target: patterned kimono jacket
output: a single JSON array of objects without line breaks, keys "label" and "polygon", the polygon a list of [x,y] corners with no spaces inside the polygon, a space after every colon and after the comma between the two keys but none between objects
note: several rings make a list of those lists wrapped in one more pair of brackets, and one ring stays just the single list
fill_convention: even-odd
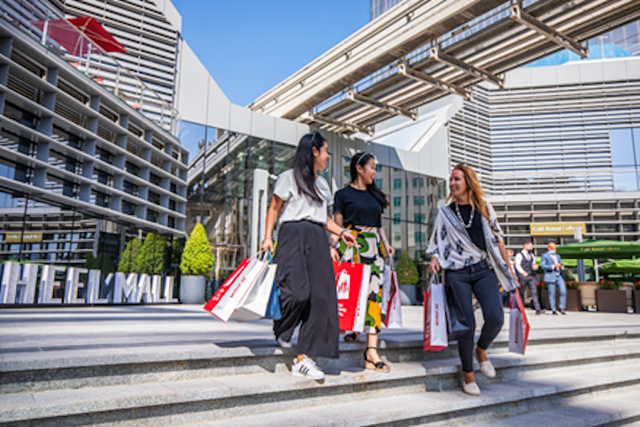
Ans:
[{"label": "patterned kimono jacket", "polygon": [[455,270],[467,267],[483,260],[488,259],[503,289],[509,291],[516,289],[518,284],[509,267],[502,258],[497,244],[504,240],[501,228],[497,220],[497,216],[492,206],[487,202],[490,217],[490,221],[481,215],[482,225],[487,251],[483,251],[474,244],[466,229],[457,216],[449,206],[442,207],[438,214],[433,232],[426,252],[438,259],[440,266],[446,270]]}]

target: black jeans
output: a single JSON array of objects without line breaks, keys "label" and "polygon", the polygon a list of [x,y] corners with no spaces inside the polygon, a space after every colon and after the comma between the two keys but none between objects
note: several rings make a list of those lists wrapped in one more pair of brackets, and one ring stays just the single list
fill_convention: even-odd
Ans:
[{"label": "black jeans", "polygon": [[445,270],[445,284],[453,286],[457,295],[470,328],[468,332],[458,339],[458,346],[463,372],[473,372],[473,353],[475,326],[475,321],[472,303],[472,293],[474,293],[482,309],[484,323],[480,337],[477,344],[481,349],[486,350],[501,330],[504,320],[504,315],[501,300],[498,280],[494,272],[490,267],[487,261],[482,261],[473,265],[457,270]]}]

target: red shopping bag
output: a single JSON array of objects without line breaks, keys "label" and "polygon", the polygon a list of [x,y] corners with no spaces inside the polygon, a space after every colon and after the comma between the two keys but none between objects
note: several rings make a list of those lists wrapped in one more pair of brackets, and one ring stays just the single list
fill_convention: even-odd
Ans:
[{"label": "red shopping bag", "polygon": [[340,330],[345,331],[363,332],[364,328],[364,320],[366,312],[367,294],[370,277],[370,266],[365,264],[358,264],[350,262],[333,262],[336,284],[338,305],[339,323]]},{"label": "red shopping bag", "polygon": [[519,292],[511,292],[510,307],[509,347],[509,351],[523,355],[525,354],[526,347],[530,330],[530,327]]},{"label": "red shopping bag", "polygon": [[432,278],[432,282],[428,290],[424,293],[425,321],[423,346],[423,350],[428,351],[440,351],[448,346],[447,330],[445,302],[444,287],[441,283],[434,283]]},{"label": "red shopping bag", "polygon": [[203,308],[208,311],[215,317],[224,322],[227,322],[235,310],[242,302],[247,294],[255,284],[260,282],[266,271],[267,263],[254,257],[242,261],[242,262],[223,284]]}]

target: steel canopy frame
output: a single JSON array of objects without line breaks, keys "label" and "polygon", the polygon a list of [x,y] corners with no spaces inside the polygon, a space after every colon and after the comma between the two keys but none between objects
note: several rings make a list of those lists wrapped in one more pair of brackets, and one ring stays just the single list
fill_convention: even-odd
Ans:
[{"label": "steel canopy frame", "polygon": [[[566,47],[582,56],[588,54],[581,42],[639,18],[640,2],[636,0],[538,0],[523,9],[513,5],[517,2],[492,2],[493,9],[479,21],[469,22],[483,14],[468,1],[441,2],[428,8],[429,0],[419,0],[393,9],[364,28],[254,102],[251,108],[310,124],[317,123],[323,128],[349,134],[361,133],[358,128],[366,128],[368,135],[375,124],[397,115],[414,118],[413,112],[418,107],[448,94],[470,97],[468,87],[483,80],[502,87],[503,81],[501,74]],[[399,16],[404,16],[412,26],[405,29],[412,34],[422,34],[418,24],[431,34],[430,38],[414,36],[422,43],[411,51],[399,48],[408,46],[404,37],[396,42],[388,39],[389,31],[375,40],[384,25],[397,25]],[[337,65],[325,57],[339,48],[345,48],[343,62]],[[396,58],[384,64],[379,56],[389,53],[392,49]],[[436,22],[452,23],[454,14],[459,25],[454,28]],[[370,38],[360,42],[359,50],[354,47],[358,36]],[[366,63],[358,62],[366,57],[372,60]],[[348,68],[352,74],[340,74]],[[409,5],[414,14],[408,17]],[[305,79],[295,83],[303,74]],[[428,9],[431,14],[422,16]],[[371,73],[373,64],[378,67]]]}]

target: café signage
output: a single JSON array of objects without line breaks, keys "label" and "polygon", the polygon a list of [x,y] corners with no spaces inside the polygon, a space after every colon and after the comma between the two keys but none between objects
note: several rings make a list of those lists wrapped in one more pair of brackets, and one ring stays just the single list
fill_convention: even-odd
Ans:
[{"label": "caf\u00e9 signage", "polygon": [[[170,276],[163,278],[159,275],[114,273],[109,273],[103,282],[101,270],[48,265],[40,266],[36,264],[21,264],[17,262],[7,261],[2,266],[2,272],[0,276],[0,304],[32,304],[36,302],[36,289],[38,287],[37,304],[93,304],[124,303],[171,303],[178,301],[173,298],[174,278]],[[53,298],[54,289],[61,287],[64,291],[63,298]],[[79,297],[78,293],[81,288],[86,288],[86,294],[84,298]],[[100,297],[102,287],[106,288],[107,297]],[[86,277],[86,283],[80,281],[82,277]],[[62,276],[65,280],[58,280]]]},{"label": "caf\u00e9 signage", "polygon": [[569,223],[559,222],[557,223],[530,223],[530,235],[535,236],[570,235],[574,235],[574,229],[580,226],[582,230],[582,234],[585,234],[586,228],[585,223]]},{"label": "caf\u00e9 signage", "polygon": [[5,234],[5,242],[10,243],[21,243],[19,242],[28,243],[33,243],[42,242],[43,238],[43,232],[28,232],[24,233],[18,232],[10,232]]}]

